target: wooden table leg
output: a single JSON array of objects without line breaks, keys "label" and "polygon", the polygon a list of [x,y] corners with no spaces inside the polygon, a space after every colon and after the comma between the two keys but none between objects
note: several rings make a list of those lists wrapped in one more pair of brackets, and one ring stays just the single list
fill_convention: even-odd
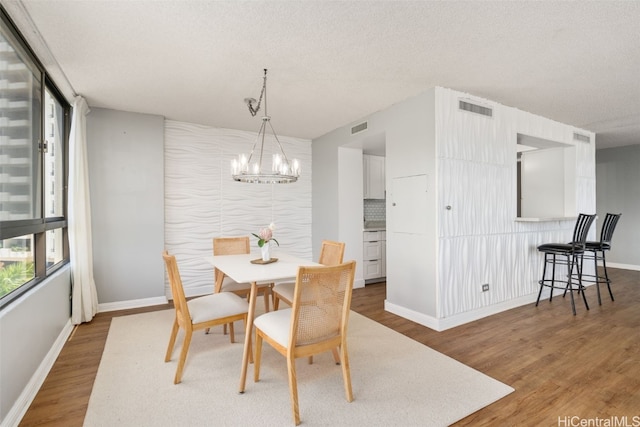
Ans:
[{"label": "wooden table leg", "polygon": [[249,308],[246,329],[242,363],[239,392],[244,394],[250,353],[252,350],[252,330],[255,313],[255,307],[257,296],[257,283],[252,281],[249,302]]}]

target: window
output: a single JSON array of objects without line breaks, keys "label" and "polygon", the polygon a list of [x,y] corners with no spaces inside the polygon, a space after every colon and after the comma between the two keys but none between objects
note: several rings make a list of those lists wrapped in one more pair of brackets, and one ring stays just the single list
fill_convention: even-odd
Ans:
[{"label": "window", "polygon": [[56,171],[64,171],[64,151],[57,148],[64,140],[64,108],[47,87],[45,91],[45,105],[54,113],[45,117],[46,127],[52,129],[50,133],[45,139],[44,150],[45,178],[44,182],[45,188],[45,205],[54,207],[51,213],[47,213],[47,217],[62,217],[64,214],[64,187],[63,174],[56,174]]},{"label": "window", "polygon": [[0,309],[28,289],[38,284],[69,258],[68,253],[66,211],[67,152],[70,107],[50,80],[42,66],[17,31],[4,11],[0,9],[0,235]]},{"label": "window", "polygon": [[523,134],[517,134],[517,216],[521,218],[535,218],[542,219],[572,217],[577,215],[576,210],[576,191],[575,187],[576,163],[576,153],[575,146],[568,144]]}]

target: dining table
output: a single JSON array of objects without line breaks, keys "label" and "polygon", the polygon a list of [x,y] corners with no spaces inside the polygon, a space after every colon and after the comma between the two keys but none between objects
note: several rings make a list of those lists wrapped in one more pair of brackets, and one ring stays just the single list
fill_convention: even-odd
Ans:
[{"label": "dining table", "polygon": [[251,287],[249,299],[249,307],[242,362],[239,392],[244,393],[252,343],[252,333],[258,288],[257,283],[272,283],[280,281],[295,280],[300,266],[319,266],[320,264],[306,259],[284,253],[278,252],[276,257],[264,263],[259,254],[215,255],[206,258],[222,274],[218,274],[216,280],[216,289],[220,289],[221,282],[226,275],[238,283],[250,283]]}]

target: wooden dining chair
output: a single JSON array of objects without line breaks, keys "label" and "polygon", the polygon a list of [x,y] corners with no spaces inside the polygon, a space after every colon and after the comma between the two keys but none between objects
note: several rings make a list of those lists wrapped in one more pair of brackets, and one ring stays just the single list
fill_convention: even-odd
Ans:
[{"label": "wooden dining chair", "polygon": [[[248,235],[241,237],[219,237],[213,238],[213,255],[221,255],[250,254],[250,244]],[[214,292],[232,292],[247,299],[251,290],[251,283],[238,283],[217,269],[214,269],[215,288]],[[262,294],[264,296],[265,312],[269,311],[272,283],[258,283],[258,295]]]},{"label": "wooden dining chair", "polygon": [[[325,265],[338,265],[342,263],[345,249],[345,243],[326,240],[323,240],[318,263]],[[276,284],[272,290],[273,296],[273,302],[274,310],[278,310],[281,299],[290,306],[292,304],[295,284],[295,282],[285,282]]]},{"label": "wooden dining chair", "polygon": [[165,358],[165,362],[169,362],[172,356],[178,332],[181,327],[184,331],[185,335],[174,379],[174,384],[180,383],[193,332],[197,330],[206,329],[214,326],[230,324],[230,340],[233,344],[235,340],[233,325],[234,321],[242,320],[246,326],[248,314],[248,303],[240,297],[232,293],[226,292],[216,293],[192,299],[187,301],[185,296],[182,282],[175,257],[164,250],[163,256],[166,266],[172,293],[175,312],[175,317]]},{"label": "wooden dining chair", "polygon": [[355,260],[336,266],[299,267],[294,289],[292,308],[269,312],[257,317],[254,322],[256,330],[256,350],[254,368],[254,381],[259,382],[262,345],[264,340],[287,359],[289,386],[294,422],[299,425],[300,421],[297,386],[296,359],[311,356],[336,348],[340,348],[340,357],[346,400],[351,403],[353,397],[347,348],[347,335],[348,323],[355,270]]}]

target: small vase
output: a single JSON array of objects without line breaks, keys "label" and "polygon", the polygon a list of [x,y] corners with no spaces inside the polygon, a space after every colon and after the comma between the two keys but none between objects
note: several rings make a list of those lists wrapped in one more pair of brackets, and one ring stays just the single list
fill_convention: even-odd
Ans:
[{"label": "small vase", "polygon": [[271,257],[270,256],[270,244],[269,242],[265,242],[261,249],[262,260],[266,262],[266,261],[270,261]]}]

